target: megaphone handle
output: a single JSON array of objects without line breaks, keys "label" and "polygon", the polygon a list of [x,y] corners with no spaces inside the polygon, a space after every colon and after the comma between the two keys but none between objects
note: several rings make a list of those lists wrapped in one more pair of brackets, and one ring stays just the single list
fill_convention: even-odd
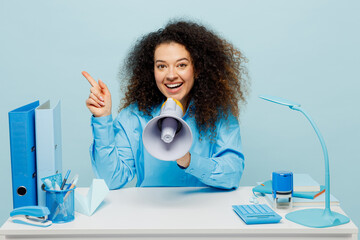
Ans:
[{"label": "megaphone handle", "polygon": [[[164,117],[157,121],[157,125],[161,133],[162,129],[162,124],[163,120],[167,117]],[[173,118],[173,119],[177,121],[177,129],[175,134],[176,134],[181,130],[182,126],[182,125],[177,119]]]},{"label": "megaphone handle", "polygon": [[171,143],[173,140],[176,133],[176,131],[178,123],[175,119],[171,118],[165,118],[162,123],[161,138],[165,143]]}]

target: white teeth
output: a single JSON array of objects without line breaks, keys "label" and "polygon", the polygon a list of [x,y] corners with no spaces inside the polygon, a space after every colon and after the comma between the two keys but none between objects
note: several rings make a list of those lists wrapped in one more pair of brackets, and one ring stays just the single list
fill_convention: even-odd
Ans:
[{"label": "white teeth", "polygon": [[176,84],[167,84],[165,85],[169,88],[176,88],[182,85],[182,83],[178,83]]}]

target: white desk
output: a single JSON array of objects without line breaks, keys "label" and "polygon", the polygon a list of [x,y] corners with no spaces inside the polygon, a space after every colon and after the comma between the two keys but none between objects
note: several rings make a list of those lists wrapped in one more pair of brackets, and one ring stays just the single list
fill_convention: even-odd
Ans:
[{"label": "white desk", "polygon": [[[319,229],[306,227],[290,222],[284,218],[285,212],[278,212],[283,218],[280,223],[276,224],[246,225],[233,211],[231,205],[247,204],[251,193],[251,187],[242,187],[234,191],[222,191],[210,188],[126,188],[110,192],[102,205],[91,217],[76,213],[74,221],[66,224],[54,224],[47,228],[38,228],[19,224],[15,224],[8,220],[0,229],[0,239],[47,239],[51,238],[58,239],[133,239],[212,239],[277,239],[348,239],[357,240],[358,229],[352,221],[347,224],[335,227]],[[332,210],[344,213],[339,207],[332,207]],[[265,199],[261,199],[260,203],[265,203]]]}]

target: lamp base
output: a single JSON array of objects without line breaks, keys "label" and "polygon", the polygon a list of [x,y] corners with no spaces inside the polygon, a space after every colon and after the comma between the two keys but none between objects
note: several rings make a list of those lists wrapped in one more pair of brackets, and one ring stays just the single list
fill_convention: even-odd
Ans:
[{"label": "lamp base", "polygon": [[287,219],[293,222],[309,227],[318,228],[322,228],[335,226],[345,224],[351,221],[350,220],[349,218],[339,213],[324,209],[306,209],[304,210],[300,210],[288,213],[285,217]]}]

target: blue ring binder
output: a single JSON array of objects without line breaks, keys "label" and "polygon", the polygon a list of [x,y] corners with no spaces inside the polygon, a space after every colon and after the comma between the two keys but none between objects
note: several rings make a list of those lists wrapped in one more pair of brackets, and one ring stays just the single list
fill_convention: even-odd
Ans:
[{"label": "blue ring binder", "polygon": [[39,105],[39,101],[36,101],[13,110],[8,113],[9,121],[9,131],[10,143],[11,161],[12,181],[13,203],[13,207],[15,208],[32,205],[37,205],[37,194],[36,163],[36,155],[35,122],[35,108]]}]

